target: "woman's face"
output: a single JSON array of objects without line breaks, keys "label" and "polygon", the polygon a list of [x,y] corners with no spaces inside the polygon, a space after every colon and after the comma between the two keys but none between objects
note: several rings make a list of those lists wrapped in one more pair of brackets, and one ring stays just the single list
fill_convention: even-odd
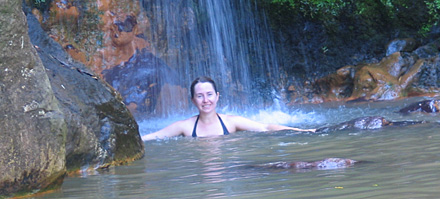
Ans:
[{"label": "woman's face", "polygon": [[199,112],[202,112],[207,113],[213,111],[215,111],[218,99],[219,99],[219,94],[218,92],[216,93],[212,84],[208,82],[203,82],[205,83],[197,83],[194,88],[194,96],[192,100],[195,105],[199,110]]}]

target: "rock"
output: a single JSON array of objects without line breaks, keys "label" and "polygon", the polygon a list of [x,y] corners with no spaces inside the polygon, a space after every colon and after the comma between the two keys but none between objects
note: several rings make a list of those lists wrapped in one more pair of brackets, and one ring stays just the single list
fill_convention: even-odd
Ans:
[{"label": "rock", "polygon": [[27,30],[26,18],[22,10],[21,1],[11,0],[4,0],[0,9],[0,63],[0,172],[0,198],[13,196],[19,192],[23,194],[61,185],[66,171],[65,160],[67,126],[62,108],[53,91],[44,67],[36,51],[30,41]]},{"label": "rock", "polygon": [[369,130],[378,129],[382,128],[386,126],[404,126],[425,123],[425,121],[390,121],[385,119],[385,118],[378,116],[365,116],[367,117],[362,117],[358,118],[345,122],[335,125],[327,127],[318,128],[315,133],[327,133],[344,130],[354,129]]},{"label": "rock", "polygon": [[413,56],[397,52],[388,57],[386,57],[378,63],[365,65],[359,68],[356,72],[354,80],[354,88],[350,100],[359,98],[363,98],[367,100],[392,100],[407,96],[409,90],[410,90],[414,87],[413,83],[418,81],[419,79],[420,72],[432,63],[424,59],[415,60]]},{"label": "rock", "polygon": [[[128,61],[121,64],[110,69],[104,70],[102,73],[107,82],[120,92],[125,103],[132,106],[134,110],[132,112],[139,115],[154,113],[154,111],[159,111],[158,109],[160,94],[165,89],[171,90],[169,86],[173,87],[180,86],[175,83],[179,77],[176,72],[171,69],[164,61],[156,57],[145,48],[140,51],[137,51]],[[173,97],[170,103],[165,105],[169,107],[177,107],[170,104],[177,102],[183,104],[182,110],[187,104],[187,94],[179,94],[187,91],[182,89],[176,89]],[[173,84],[164,88],[165,82]],[[164,97],[163,100],[167,100]]]},{"label": "rock", "polygon": [[137,123],[122,101],[120,95],[112,88],[81,63],[74,61],[63,49],[63,47],[53,40],[42,30],[40,25],[33,15],[29,13],[29,8],[25,8],[29,26],[29,35],[33,44],[38,47],[38,52],[40,57],[43,62],[56,98],[60,103],[61,109],[65,116],[65,121],[67,125],[66,146],[66,166],[69,171],[75,171],[79,169],[91,169],[116,165],[134,160],[143,156],[144,150],[144,146],[139,134]]},{"label": "rock", "polygon": [[74,6],[70,2],[63,0],[54,0],[56,1],[52,2],[51,12],[54,13],[53,19],[52,17],[53,22],[51,23],[69,23],[76,24],[78,20],[78,18],[80,14],[78,8]]},{"label": "rock", "polygon": [[412,38],[406,38],[404,39],[396,39],[392,41],[387,45],[386,52],[386,56],[388,56],[396,52],[410,52],[414,50],[416,46],[417,42]]},{"label": "rock", "polygon": [[440,86],[440,57],[436,55],[436,57],[429,59],[428,59],[424,61],[422,66],[417,74],[414,74],[414,81],[412,81],[411,87],[407,88],[408,96],[420,96],[432,93],[434,95],[438,93]]},{"label": "rock", "polygon": [[142,33],[139,29],[139,25],[136,16],[129,14],[107,11],[102,17],[101,23],[105,24],[102,29],[104,36],[103,47],[94,55],[95,61],[93,68],[94,71],[99,74],[106,69],[110,69],[125,62],[128,62],[131,57],[138,51],[144,48],[149,48],[149,43],[144,40]]},{"label": "rock", "polygon": [[316,130],[316,133],[325,133],[349,129],[376,129],[381,128],[384,126],[388,125],[390,123],[385,118],[377,116],[372,116],[374,117],[362,117],[351,120],[347,122],[340,123],[340,124],[328,127],[323,127]]},{"label": "rock", "polygon": [[336,169],[347,168],[359,162],[351,159],[337,158],[326,158],[326,159],[318,161],[306,162],[301,161],[291,162],[276,162],[257,165],[256,167],[258,167],[270,169],[312,169],[323,170]]},{"label": "rock", "polygon": [[400,113],[405,113],[420,112],[431,113],[435,113],[440,111],[440,100],[426,100],[422,101],[411,104],[408,106],[399,110]]},{"label": "rock", "polygon": [[434,57],[439,55],[440,47],[440,38],[426,45],[420,47],[416,49],[413,53],[419,57],[420,58],[425,58],[425,59]]},{"label": "rock", "polygon": [[336,72],[319,79],[314,82],[314,96],[320,96],[323,101],[367,101],[390,100],[401,98],[416,96],[427,96],[438,95],[440,84],[440,58],[439,54],[440,44],[440,38],[428,44],[422,46],[411,52],[406,52],[414,48],[404,47],[399,47],[400,50],[385,57],[378,63],[362,64],[355,66],[347,66],[343,67]]},{"label": "rock", "polygon": [[353,88],[353,79],[355,70],[355,66],[346,66],[337,70],[337,72],[317,80],[314,85],[316,91],[321,94],[326,101],[338,101],[346,98],[350,96],[352,92]]}]

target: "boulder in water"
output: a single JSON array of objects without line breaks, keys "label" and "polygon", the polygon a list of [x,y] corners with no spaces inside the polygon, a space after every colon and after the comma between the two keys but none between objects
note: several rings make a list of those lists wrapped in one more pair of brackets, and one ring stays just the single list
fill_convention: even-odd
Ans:
[{"label": "boulder in water", "polygon": [[379,129],[388,126],[404,126],[425,123],[425,121],[390,121],[380,116],[365,116],[367,117],[362,117],[358,118],[345,122],[335,125],[327,127],[318,128],[315,133],[327,133],[331,132],[351,129],[355,129],[368,130]]},{"label": "boulder in water", "polygon": [[65,141],[68,129],[65,120],[61,105],[55,95],[43,64],[30,41],[27,31],[26,18],[22,10],[21,1],[7,0],[2,2],[2,12],[0,18],[0,116],[0,198],[13,196],[19,192],[23,194],[38,190],[43,190],[49,187],[58,186],[62,183],[66,172],[65,161]]},{"label": "boulder in water", "polygon": [[418,112],[435,113],[440,111],[440,100],[426,100],[414,103],[413,103],[406,107],[399,110],[400,114],[401,113],[407,114],[406,113]]},{"label": "boulder in water", "polygon": [[351,159],[337,158],[326,158],[326,159],[318,161],[305,162],[301,161],[289,162],[276,162],[257,165],[257,167],[259,167],[271,169],[312,169],[323,170],[336,169],[347,168],[354,165],[354,164],[359,162]]},{"label": "boulder in water", "polygon": [[139,134],[138,126],[134,118],[123,102],[120,94],[103,81],[92,71],[81,63],[74,61],[65,51],[62,46],[49,37],[42,29],[37,19],[30,13],[30,9],[25,6],[29,28],[29,34],[31,41],[37,48],[38,55],[44,64],[45,70],[49,78],[50,84],[56,98],[65,117],[65,121],[67,126],[67,133],[65,139],[65,146],[66,166],[69,171],[76,171],[80,169],[92,169],[116,165],[134,160],[142,157],[144,153],[144,146]]}]

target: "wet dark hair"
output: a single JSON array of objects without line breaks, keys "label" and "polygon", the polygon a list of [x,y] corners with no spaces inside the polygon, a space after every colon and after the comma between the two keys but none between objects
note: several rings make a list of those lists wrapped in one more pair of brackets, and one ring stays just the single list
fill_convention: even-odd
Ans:
[{"label": "wet dark hair", "polygon": [[197,77],[192,83],[190,89],[191,94],[191,98],[194,98],[195,86],[198,83],[207,83],[205,82],[211,83],[216,93],[218,92],[216,86],[215,82],[210,77],[204,76],[200,76],[202,77]]}]

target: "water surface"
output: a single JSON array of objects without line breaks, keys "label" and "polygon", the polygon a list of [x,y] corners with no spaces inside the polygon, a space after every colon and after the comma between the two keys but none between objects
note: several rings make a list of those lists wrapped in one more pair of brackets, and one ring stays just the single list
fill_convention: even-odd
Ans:
[{"label": "water surface", "polygon": [[[393,121],[410,120],[415,121],[426,120],[430,123],[404,127],[391,127],[375,130],[345,130],[322,135],[298,133],[293,131],[265,132],[240,132],[226,136],[210,138],[177,138],[165,140],[145,142],[146,153],[144,158],[126,166],[113,167],[108,170],[66,178],[61,190],[34,198],[438,198],[440,194],[440,153],[439,114],[420,114],[402,115],[394,112],[420,98],[412,99],[390,102],[360,103],[356,104],[330,103],[318,105],[305,105],[297,107],[289,112],[277,112],[265,111],[252,115],[253,119],[288,122],[292,126],[308,128],[329,125],[353,119],[357,117],[379,115]],[[253,167],[259,164],[281,161],[315,161],[329,157],[338,157],[359,160],[364,162],[348,168],[328,170],[275,170]],[[142,133],[147,133],[166,124],[143,122],[141,126]]]}]

